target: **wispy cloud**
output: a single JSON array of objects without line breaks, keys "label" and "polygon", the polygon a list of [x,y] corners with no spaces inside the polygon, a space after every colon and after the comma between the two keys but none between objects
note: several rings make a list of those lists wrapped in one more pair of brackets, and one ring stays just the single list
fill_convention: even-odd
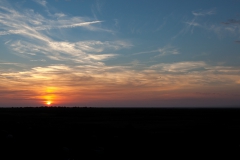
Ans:
[{"label": "wispy cloud", "polygon": [[169,45],[166,46],[162,48],[160,48],[157,50],[161,53],[155,57],[159,57],[169,55],[173,55],[180,54],[178,49],[176,47]]},{"label": "wispy cloud", "polygon": [[196,62],[186,61],[188,62],[184,62],[172,63],[168,64],[164,63],[151,66],[150,68],[156,69],[160,69],[161,71],[168,72],[175,72],[179,73],[191,71],[195,70],[202,69],[205,67],[207,67],[207,64],[206,63],[201,61],[200,62]]},{"label": "wispy cloud", "polygon": [[[30,9],[23,11],[25,12],[20,12],[11,7],[6,5],[3,2],[1,7],[0,5],[0,22],[3,26],[3,30],[2,33],[14,34],[18,33],[22,30],[27,30],[31,29],[36,30],[41,30],[63,28],[81,27],[83,26],[87,29],[89,28],[85,27],[88,26],[91,31],[94,27],[97,31],[97,27],[92,26],[92,24],[100,23],[103,21],[90,20],[90,18],[84,17],[70,17],[66,15],[63,13],[56,13],[52,16],[46,17],[38,13],[34,12],[34,10]],[[105,29],[99,28],[99,30],[103,31]],[[39,1],[37,2],[41,2],[43,1]]]},{"label": "wispy cloud", "polygon": [[[220,26],[220,24],[211,23],[204,21],[203,21],[204,16],[208,16],[216,14],[216,9],[213,9],[209,10],[200,10],[192,11],[192,15],[195,16],[190,20],[184,20],[183,22],[185,25],[183,29],[175,36],[172,38],[174,39],[180,35],[185,34],[190,32],[192,34],[194,33],[194,29],[197,28],[199,28],[210,31],[213,31],[219,35],[220,35],[226,31],[235,32],[235,31],[236,30],[231,27],[224,27]],[[225,22],[228,23],[230,22]]]},{"label": "wispy cloud", "polygon": [[228,21],[224,22],[222,22],[222,24],[229,25],[240,25],[240,20],[236,19],[229,19]]},{"label": "wispy cloud", "polygon": [[34,0],[34,2],[35,2],[45,7],[46,7],[47,1],[45,0]]},{"label": "wispy cloud", "polygon": [[[132,46],[130,43],[119,40],[113,41],[104,41],[104,42],[95,40],[70,42],[68,41],[58,41],[52,38],[59,32],[48,32],[53,29],[69,29],[78,27],[82,27],[90,31],[109,32],[103,28],[94,26],[95,24],[102,23],[102,21],[91,21],[90,18],[76,17],[70,17],[62,13],[56,13],[55,16],[44,17],[44,16],[34,12],[35,11],[31,9],[20,12],[6,5],[0,7],[0,24],[2,25],[2,29],[0,32],[0,36],[5,36],[13,34],[17,36],[13,40],[9,40],[4,44],[21,56],[28,57],[32,57],[32,61],[37,59],[33,57],[40,54],[45,56],[50,59],[54,60],[63,61],[73,61],[77,63],[94,63],[97,61],[102,61],[117,56],[117,55],[111,52],[124,48],[128,48]],[[46,1],[35,1],[44,5]],[[46,30],[47,32],[43,32]]]},{"label": "wispy cloud", "polygon": [[95,31],[99,30],[103,31],[103,29],[97,28],[92,26],[92,24],[95,24],[103,22],[101,21],[90,21],[85,18],[81,17],[69,17],[63,14],[57,14],[57,18],[62,17],[61,19],[48,19],[39,14],[34,12],[33,10],[29,10],[24,13],[17,12],[16,10],[10,8],[0,7],[1,8],[8,12],[6,13],[4,12],[0,12],[0,22],[3,26],[4,31],[0,31],[0,35],[17,34],[23,34],[30,31],[33,32],[33,31],[38,32],[36,31],[55,29],[66,28],[83,27],[90,30],[95,30]]},{"label": "wispy cloud", "polygon": [[154,56],[156,59],[156,57],[160,57],[170,55],[175,55],[180,54],[179,50],[175,47],[170,45],[167,45],[163,47],[155,50],[146,51],[134,53],[132,55],[148,54],[153,53],[157,53],[159,54]]},{"label": "wispy cloud", "polygon": [[26,55],[33,54],[37,55],[38,54],[43,54],[49,58],[55,60],[66,61],[70,61],[68,60],[78,63],[92,63],[95,61],[100,61],[108,59],[117,56],[117,55],[111,53],[107,54],[103,52],[108,52],[115,51],[119,49],[129,47],[127,44],[120,42],[122,41],[110,42],[92,41],[70,42],[58,42],[54,41],[33,43],[28,42],[24,41],[19,41],[11,43],[11,48],[18,53]]},{"label": "wispy cloud", "polygon": [[188,24],[190,26],[200,26],[200,24],[196,22],[192,21],[190,22],[186,22],[186,24]]},{"label": "wispy cloud", "polygon": [[146,51],[134,53],[131,55],[136,55],[145,54],[154,53],[158,53],[160,51],[158,50],[149,50],[151,51]]},{"label": "wispy cloud", "polygon": [[180,90],[186,89],[186,87],[204,87],[226,85],[230,86],[238,83],[240,78],[239,73],[239,68],[235,67],[216,66],[212,66],[200,61],[183,61],[185,62],[169,63],[162,63],[145,68],[140,72],[134,69],[130,66],[106,66],[105,64],[85,65],[79,65],[71,66],[63,64],[52,65],[43,67],[35,67],[28,70],[13,72],[4,72],[0,74],[1,83],[0,86],[3,85],[6,87],[16,85],[31,89],[35,84],[39,89],[39,86],[50,86],[61,87],[61,88],[74,86],[75,89],[86,90],[85,94],[94,89],[104,91],[102,94],[126,93],[134,88],[145,93],[153,92],[158,93],[163,91]]},{"label": "wispy cloud", "polygon": [[184,25],[184,26],[179,32],[179,33],[172,37],[172,39],[176,39],[178,36],[183,35],[189,32],[191,32],[193,34],[195,27],[202,27],[202,25],[198,22],[197,21],[197,17],[192,18],[194,19],[189,20],[185,20],[182,22]]},{"label": "wispy cloud", "polygon": [[67,16],[63,13],[55,13],[54,15],[59,18]]},{"label": "wispy cloud", "polygon": [[8,65],[13,66],[22,67],[26,65],[19,63],[3,62],[0,62],[0,65],[4,65],[4,66]]},{"label": "wispy cloud", "polygon": [[195,16],[204,16],[216,14],[216,13],[215,9],[211,9],[213,10],[202,10],[192,11],[192,14]]},{"label": "wispy cloud", "polygon": [[196,26],[197,27],[203,27],[199,22],[195,22],[198,20],[195,18],[194,18],[190,21],[183,22],[186,24],[186,27],[180,32],[185,33],[189,32],[193,33]]},{"label": "wispy cloud", "polygon": [[47,61],[44,59],[42,59],[38,60],[40,59],[36,60],[29,60],[31,61],[35,61],[38,62],[36,61],[45,62]]},{"label": "wispy cloud", "polygon": [[189,32],[193,34],[195,28],[199,28],[204,30],[213,32],[219,36],[220,37],[232,35],[230,36],[239,36],[240,34],[240,20],[238,19],[230,19],[224,22],[215,23],[210,21],[211,22],[204,22],[202,17],[204,16],[216,14],[215,10],[203,11],[199,10],[201,11],[193,11],[192,13],[194,16],[195,17],[191,20],[184,21],[183,23],[186,24],[185,26],[173,39],[182,34],[188,33]]}]

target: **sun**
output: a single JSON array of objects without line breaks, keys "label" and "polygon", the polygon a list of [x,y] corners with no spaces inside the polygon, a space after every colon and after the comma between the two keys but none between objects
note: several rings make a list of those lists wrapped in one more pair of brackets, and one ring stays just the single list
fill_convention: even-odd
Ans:
[{"label": "sun", "polygon": [[47,101],[46,103],[47,105],[51,105],[52,102],[51,101]]}]

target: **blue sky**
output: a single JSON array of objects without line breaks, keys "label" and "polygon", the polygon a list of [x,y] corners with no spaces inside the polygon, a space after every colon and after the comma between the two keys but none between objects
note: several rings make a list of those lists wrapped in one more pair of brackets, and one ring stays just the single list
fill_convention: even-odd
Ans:
[{"label": "blue sky", "polygon": [[0,102],[5,106],[42,105],[50,102],[54,105],[105,106],[123,106],[127,107],[144,106],[158,107],[165,106],[236,106],[240,104],[239,98],[240,80],[240,23],[239,0],[210,0],[195,1],[185,0],[181,1],[173,0],[169,1],[151,0],[133,0],[129,1],[121,0],[42,0],[9,1],[0,0],[0,96],[4,98]]}]

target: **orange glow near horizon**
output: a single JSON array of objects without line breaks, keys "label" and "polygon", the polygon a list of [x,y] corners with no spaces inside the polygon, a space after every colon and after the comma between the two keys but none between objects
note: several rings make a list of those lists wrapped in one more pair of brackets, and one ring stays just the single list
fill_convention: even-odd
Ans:
[{"label": "orange glow near horizon", "polygon": [[44,103],[49,106],[54,102],[52,101],[56,101],[57,97],[56,97],[55,93],[57,89],[56,87],[48,87],[43,90],[45,91],[43,91],[45,95],[41,97],[44,99]]}]

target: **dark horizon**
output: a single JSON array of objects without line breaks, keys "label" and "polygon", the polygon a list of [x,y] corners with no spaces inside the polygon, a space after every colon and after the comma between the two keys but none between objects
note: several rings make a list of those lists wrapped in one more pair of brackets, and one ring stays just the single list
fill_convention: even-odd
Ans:
[{"label": "dark horizon", "polygon": [[67,108],[44,107],[34,108],[30,108],[0,108],[0,124],[1,128],[0,133],[1,144],[0,149],[2,152],[0,156],[5,156],[10,160],[18,158],[29,160],[32,159],[38,160],[45,159],[69,160],[68,159],[80,160],[84,157],[93,158],[103,158],[107,159],[133,157],[138,158],[142,157],[155,158],[161,158],[165,156],[169,158],[192,158],[196,157],[204,158],[208,157],[219,158],[239,158],[240,142],[239,133],[240,135],[240,109],[196,109],[192,108],[186,109],[172,109],[128,108]]}]

